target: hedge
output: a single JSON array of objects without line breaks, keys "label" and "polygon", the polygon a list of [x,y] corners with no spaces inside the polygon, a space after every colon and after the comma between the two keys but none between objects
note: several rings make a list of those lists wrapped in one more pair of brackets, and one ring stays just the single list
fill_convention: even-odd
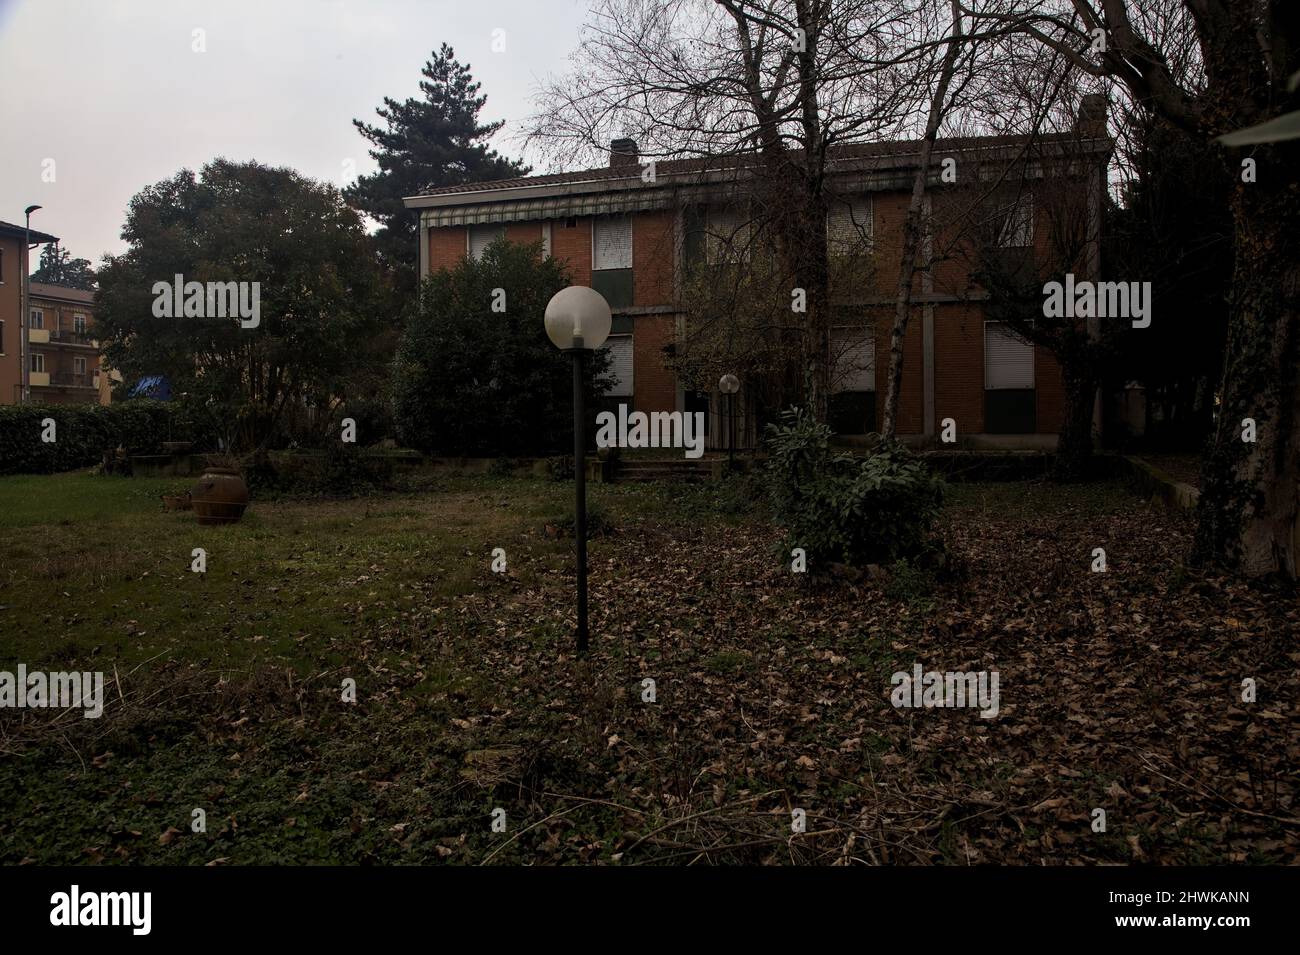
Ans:
[{"label": "hedge", "polygon": [[[133,454],[161,453],[163,441],[193,440],[202,446],[211,446],[212,432],[211,422],[205,424],[193,409],[175,402],[138,399],[106,406],[90,405],[40,405],[0,406],[0,474],[46,474],[86,467],[101,462],[104,451],[122,447]],[[54,421],[54,440],[48,443],[41,438],[46,431],[46,418]]]}]

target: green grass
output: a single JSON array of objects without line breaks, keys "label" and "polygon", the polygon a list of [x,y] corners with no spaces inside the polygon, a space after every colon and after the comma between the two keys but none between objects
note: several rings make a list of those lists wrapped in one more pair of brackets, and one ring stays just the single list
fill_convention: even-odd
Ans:
[{"label": "green grass", "polygon": [[[342,637],[363,634],[370,623],[391,618],[415,600],[441,600],[469,591],[473,580],[489,567],[494,546],[519,553],[523,536],[539,531],[544,514],[555,510],[568,486],[538,481],[452,481],[443,494],[339,501],[255,501],[238,525],[199,526],[192,512],[163,512],[159,495],[186,489],[189,481],[124,479],[67,474],[0,478],[0,625],[7,634],[0,662],[20,660],[31,665],[75,662],[91,653],[128,665],[163,654],[165,658],[224,668],[260,657],[291,664]],[[563,547],[544,549],[541,564],[510,562],[512,574],[526,576],[561,559]],[[207,551],[207,573],[191,572],[194,548]]]},{"label": "green grass", "polygon": [[50,476],[9,476],[0,478],[0,529],[37,527],[43,525],[93,524],[102,525],[119,523],[130,517],[159,511],[161,494],[180,492],[194,483],[184,479],[131,479],[93,476],[81,471]]}]

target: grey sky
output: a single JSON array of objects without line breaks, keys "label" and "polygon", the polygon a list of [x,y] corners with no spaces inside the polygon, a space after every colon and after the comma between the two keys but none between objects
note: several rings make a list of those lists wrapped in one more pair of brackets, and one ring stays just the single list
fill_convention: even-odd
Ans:
[{"label": "grey sky", "polygon": [[[537,78],[561,70],[577,41],[587,4],[577,0],[0,0],[0,130],[0,219],[21,223],[23,208],[32,203],[43,205],[32,226],[59,236],[65,249],[98,265],[102,253],[124,251],[119,235],[129,198],[143,187],[217,156],[291,166],[312,177],[341,183],[348,158],[360,174],[375,168],[351,122],[354,117],[370,120],[385,94],[399,100],[418,93],[419,70],[432,51],[445,40],[470,67],[489,98],[482,117],[508,121],[493,144],[511,156],[519,151],[505,138],[531,110],[530,95]],[[193,52],[195,28],[205,30],[206,53]],[[505,51],[492,52],[493,30],[504,29]],[[43,162],[54,159],[55,182],[42,182]]]}]

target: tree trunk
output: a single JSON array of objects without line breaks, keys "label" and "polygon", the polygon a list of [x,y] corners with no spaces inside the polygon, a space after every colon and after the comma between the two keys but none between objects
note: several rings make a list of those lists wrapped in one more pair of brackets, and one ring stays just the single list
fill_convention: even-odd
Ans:
[{"label": "tree trunk", "polygon": [[1069,482],[1087,480],[1093,448],[1092,424],[1097,381],[1096,373],[1079,362],[1062,360],[1061,369],[1066,406],[1053,466],[1052,476],[1055,480]]},{"label": "tree trunk", "polygon": [[[1271,188],[1262,182],[1239,185],[1233,203],[1236,254],[1228,342],[1219,416],[1211,450],[1203,466],[1194,556],[1198,561],[1254,575],[1277,573],[1296,579],[1297,491],[1300,480],[1300,391],[1297,387],[1300,337],[1300,267],[1295,246],[1300,196],[1284,185]],[[1255,442],[1243,440],[1248,417],[1254,421]]]},{"label": "tree trunk", "polygon": [[945,100],[954,72],[963,33],[961,10],[957,0],[953,0],[951,35],[941,66],[936,89],[930,103],[908,210],[904,223],[899,279],[896,290],[894,319],[891,332],[890,355],[881,432],[886,441],[895,438],[903,356],[903,343],[910,317],[912,288],[916,267],[916,255],[920,243],[921,225],[931,154],[945,111]]}]

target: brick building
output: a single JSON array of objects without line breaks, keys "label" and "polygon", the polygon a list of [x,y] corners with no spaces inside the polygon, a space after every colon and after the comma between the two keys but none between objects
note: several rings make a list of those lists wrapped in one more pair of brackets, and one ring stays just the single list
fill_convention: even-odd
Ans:
[{"label": "brick building", "polygon": [[[109,381],[101,377],[98,346],[92,337],[95,293],[30,281],[28,290],[26,355],[23,340],[23,276],[29,272],[29,257],[24,247],[24,227],[0,221],[0,404],[23,403],[24,363],[28,369],[26,381],[32,403],[109,403]],[[59,242],[56,237],[33,229],[29,236],[34,245]]]},{"label": "brick building", "polygon": [[[567,263],[574,284],[589,285],[606,296],[615,317],[609,342],[619,383],[613,395],[641,412],[709,410],[710,447],[721,447],[720,394],[689,390],[666,362],[694,319],[682,299],[683,281],[718,232],[710,223],[736,217],[733,199],[740,163],[705,159],[657,162],[648,177],[630,140],[613,142],[608,167],[434,189],[404,201],[420,215],[420,278],[480,253],[494,239],[542,243],[543,251]],[[937,440],[945,419],[953,418],[963,446],[1053,448],[1061,425],[1065,399],[1060,370],[1050,351],[1026,343],[984,316],[983,293],[972,285],[970,259],[957,254],[934,256],[935,248],[960,249],[963,239],[927,234],[912,294],[913,313],[906,336],[898,424],[900,436],[919,443]],[[840,239],[853,229],[866,238],[874,276],[836,306],[856,311],[859,340],[842,343],[834,359],[832,423],[842,435],[879,430],[886,375],[903,229],[919,147],[906,141],[843,147],[833,154],[827,192],[834,195],[827,221],[828,239]],[[1074,268],[1077,278],[1096,278],[1100,257],[1100,217],[1111,141],[1105,135],[1104,103],[1085,99],[1074,133],[1038,137],[986,137],[937,141],[928,201],[942,203],[947,189],[940,163],[951,158],[969,182],[989,182],[991,192],[1014,169],[1018,188],[1009,198],[998,240],[1007,253],[1042,264],[1054,226],[1035,195],[1072,193],[1087,216],[1087,240]],[[753,441],[756,416],[742,411],[742,443]],[[742,374],[741,407],[747,406]]]},{"label": "brick building", "polygon": [[[14,404],[22,402],[23,370],[22,316],[23,276],[28,274],[28,250],[24,248],[24,226],[0,220],[0,404]],[[53,236],[32,229],[30,236],[31,242],[41,244],[59,241]]]},{"label": "brick building", "polygon": [[29,384],[33,403],[57,404],[109,403],[110,394],[108,376],[101,376],[98,344],[93,335],[94,292],[31,282],[29,296]]}]

